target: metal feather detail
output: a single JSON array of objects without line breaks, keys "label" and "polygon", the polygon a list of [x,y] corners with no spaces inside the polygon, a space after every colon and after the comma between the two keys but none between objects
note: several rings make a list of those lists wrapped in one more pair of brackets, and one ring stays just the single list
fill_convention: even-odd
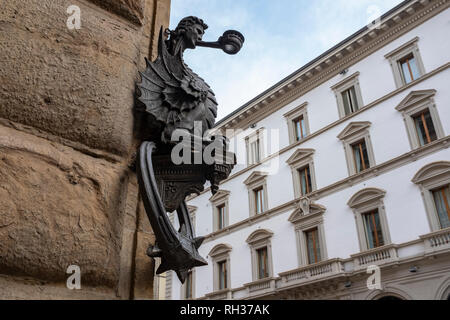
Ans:
[{"label": "metal feather detail", "polygon": [[214,125],[217,114],[217,102],[214,93],[206,82],[189,68],[184,62],[182,56],[182,52],[173,56],[168,51],[166,43],[163,38],[162,28],[159,35],[158,56],[154,63],[146,59],[146,71],[140,72],[141,78],[141,82],[137,84],[140,93],[137,98],[142,104],[145,112],[153,116],[156,120],[164,125],[164,129],[162,133],[161,140],[165,143],[169,143],[174,130],[179,129],[185,129],[193,134],[194,122],[199,121],[202,125],[202,134],[207,130],[211,129]]}]

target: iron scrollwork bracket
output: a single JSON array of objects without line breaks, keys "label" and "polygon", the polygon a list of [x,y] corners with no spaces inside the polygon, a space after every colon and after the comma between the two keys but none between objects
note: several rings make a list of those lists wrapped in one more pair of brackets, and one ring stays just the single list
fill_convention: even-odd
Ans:
[{"label": "iron scrollwork bracket", "polygon": [[[141,197],[148,217],[156,238],[156,243],[146,251],[151,258],[161,258],[161,262],[157,275],[169,270],[174,270],[183,284],[189,270],[196,267],[207,265],[206,260],[197,251],[205,238],[196,237],[185,200],[188,195],[203,192],[206,181],[210,182],[213,195],[217,192],[219,183],[229,176],[236,162],[235,154],[228,151],[228,138],[218,135],[213,138],[205,138],[214,125],[217,114],[217,103],[213,92],[207,84],[184,63],[183,52],[187,49],[194,49],[198,46],[218,48],[231,55],[239,52],[244,42],[244,36],[235,30],[226,31],[216,42],[202,42],[203,35],[208,26],[200,19],[195,17],[188,17],[181,20],[176,29],[168,32],[169,38],[165,40],[163,30],[160,31],[157,59],[153,62],[146,60],[147,64],[146,70],[141,73],[141,82],[137,84],[137,110],[142,111],[145,125],[146,133],[138,152],[137,163],[137,173]],[[180,130],[195,141],[200,136],[200,152],[204,152],[212,144],[218,145],[220,152],[212,153],[213,161],[205,161],[202,156],[202,162],[174,164],[172,152],[177,143],[173,137]],[[179,229],[175,230],[166,213],[177,211]],[[189,154],[188,158],[192,159],[199,150],[194,147],[186,149]]]}]

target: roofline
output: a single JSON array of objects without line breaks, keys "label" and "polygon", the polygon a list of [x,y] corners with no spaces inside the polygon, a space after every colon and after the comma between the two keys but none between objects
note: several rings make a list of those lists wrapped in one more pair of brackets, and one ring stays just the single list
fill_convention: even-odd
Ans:
[{"label": "roofline", "polygon": [[[281,80],[258,95],[240,107],[230,113],[222,119],[217,122],[214,127],[216,128],[250,105],[276,88],[296,75],[300,73],[332,52],[347,42],[355,38],[359,35],[369,30],[367,25],[362,28],[342,41],[337,44],[314,59],[292,73]],[[399,4],[382,15],[380,18],[383,19],[390,15],[402,7],[415,0],[405,0]]]}]

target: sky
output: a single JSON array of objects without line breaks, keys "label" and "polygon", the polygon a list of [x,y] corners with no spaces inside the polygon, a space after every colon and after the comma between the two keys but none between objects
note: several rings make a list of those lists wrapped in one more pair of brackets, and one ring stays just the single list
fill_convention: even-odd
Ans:
[{"label": "sky", "polygon": [[170,29],[173,30],[181,19],[187,16],[198,16],[209,26],[203,38],[204,41],[215,41],[227,30],[232,29],[240,31],[245,37],[245,42],[241,51],[236,55],[228,55],[220,50],[198,47],[194,50],[186,50],[184,57],[187,64],[213,88],[219,104],[217,121],[221,119],[321,54],[371,22],[381,15],[402,2],[401,0],[229,0],[171,0],[171,10]]}]

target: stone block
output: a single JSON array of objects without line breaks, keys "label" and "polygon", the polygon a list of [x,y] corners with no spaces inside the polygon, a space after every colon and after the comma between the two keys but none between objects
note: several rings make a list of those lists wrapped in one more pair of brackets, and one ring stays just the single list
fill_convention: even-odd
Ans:
[{"label": "stone block", "polygon": [[77,265],[81,268],[82,284],[116,287],[118,282],[123,223],[123,213],[125,206],[123,199],[124,176],[127,168],[119,164],[115,165],[103,160],[90,157],[66,147],[50,143],[43,139],[0,126],[0,274],[32,277],[40,280],[65,283],[68,276],[66,272],[68,265]]}]

